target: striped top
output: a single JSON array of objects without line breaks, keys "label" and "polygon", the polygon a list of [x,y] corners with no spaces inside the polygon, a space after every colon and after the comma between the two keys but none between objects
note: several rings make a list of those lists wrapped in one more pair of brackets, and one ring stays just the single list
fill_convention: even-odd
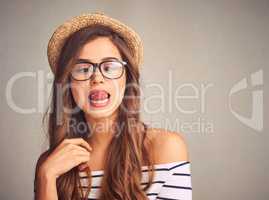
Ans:
[{"label": "striped top", "polygon": [[[191,200],[192,198],[191,170],[190,162],[186,161],[179,161],[177,162],[173,162],[161,164],[155,164],[154,166],[155,176],[153,180],[153,183],[146,192],[149,200],[161,199],[164,200]],[[101,180],[103,176],[103,170],[97,170],[91,172],[92,180],[92,185],[91,190],[88,197],[88,200],[94,200],[98,198],[100,192],[100,188]],[[81,184],[82,188],[84,186],[83,190],[86,192],[86,188],[88,184],[87,180],[86,172],[79,172]],[[142,176],[141,185],[145,185],[147,183],[148,173],[148,166],[142,166]]]}]

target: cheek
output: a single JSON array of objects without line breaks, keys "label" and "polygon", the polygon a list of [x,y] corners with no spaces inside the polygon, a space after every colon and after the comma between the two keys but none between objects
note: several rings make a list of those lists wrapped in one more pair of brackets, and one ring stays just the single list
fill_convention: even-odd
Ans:
[{"label": "cheek", "polygon": [[124,75],[123,77],[117,80],[115,80],[110,84],[113,86],[112,89],[114,101],[116,101],[118,105],[119,104],[120,104],[123,98],[126,86],[126,79]]},{"label": "cheek", "polygon": [[85,85],[86,84],[82,84],[72,83],[71,86],[71,90],[75,103],[82,109],[85,104],[85,101],[86,103],[88,99],[87,94],[87,89]]},{"label": "cheek", "polygon": [[119,81],[119,89],[121,92],[121,94],[124,94],[126,87],[126,79],[124,75],[124,78]]}]

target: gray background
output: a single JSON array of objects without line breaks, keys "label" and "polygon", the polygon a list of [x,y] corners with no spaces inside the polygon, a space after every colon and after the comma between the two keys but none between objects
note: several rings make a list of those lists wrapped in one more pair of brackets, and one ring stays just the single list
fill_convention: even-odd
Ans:
[{"label": "gray background", "polygon": [[[200,118],[213,126],[211,131],[197,131],[174,126],[168,128],[183,134],[188,144],[192,168],[193,199],[202,200],[239,200],[266,200],[269,196],[268,126],[267,122],[268,108],[268,90],[269,32],[269,0],[239,0],[171,1],[88,1],[84,0],[68,1],[35,1],[31,0],[19,1],[12,1],[1,1],[0,14],[1,31],[0,48],[1,84],[1,129],[0,144],[1,166],[0,178],[1,182],[0,193],[0,200],[19,199],[33,199],[33,184],[35,163],[40,153],[46,149],[47,144],[41,124],[42,111],[31,114],[22,114],[17,112],[8,105],[6,94],[7,83],[15,75],[21,72],[49,73],[46,52],[46,45],[54,29],[64,21],[83,12],[100,10],[122,21],[134,28],[142,37],[145,50],[145,61],[143,65],[141,81],[145,100],[158,93],[157,88],[149,87],[149,84],[159,84],[163,88],[164,100],[164,110],[149,115],[148,109],[153,110],[160,106],[160,102],[154,98],[149,105],[142,108],[144,120],[154,126],[167,128],[167,121],[172,124],[178,120],[182,122],[195,123]],[[248,79],[251,74],[259,70],[263,71],[263,85],[258,87],[250,88],[238,93],[233,99],[233,105],[238,113],[245,116],[251,117],[251,91],[257,89],[263,90],[264,94],[264,130],[258,131],[247,126],[234,117],[228,106],[229,92],[233,85],[244,78]],[[170,95],[181,85],[186,83],[194,85],[199,89],[202,83],[214,85],[207,91],[205,101],[205,111],[198,110],[201,99],[183,99],[180,103],[184,109],[198,109],[194,114],[181,113],[176,107],[175,102],[168,103],[171,99]],[[12,96],[18,106],[25,108],[37,107],[39,89],[36,78],[24,78],[17,81],[12,90]],[[193,89],[185,88],[181,94],[188,95],[193,95]],[[45,88],[51,83],[51,79],[45,79]],[[40,100],[48,101],[46,96]],[[169,80],[173,81],[169,88]]]}]

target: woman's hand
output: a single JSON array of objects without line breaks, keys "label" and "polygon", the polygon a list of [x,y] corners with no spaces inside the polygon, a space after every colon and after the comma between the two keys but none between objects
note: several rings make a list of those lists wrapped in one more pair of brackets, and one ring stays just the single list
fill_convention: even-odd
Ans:
[{"label": "woman's hand", "polygon": [[60,176],[74,167],[80,165],[78,169],[82,170],[87,167],[86,163],[90,160],[90,151],[91,153],[92,149],[90,146],[84,139],[80,138],[75,138],[73,139],[64,139],[54,150],[47,158],[42,164],[40,167],[40,173],[43,173],[43,175],[57,179]]}]

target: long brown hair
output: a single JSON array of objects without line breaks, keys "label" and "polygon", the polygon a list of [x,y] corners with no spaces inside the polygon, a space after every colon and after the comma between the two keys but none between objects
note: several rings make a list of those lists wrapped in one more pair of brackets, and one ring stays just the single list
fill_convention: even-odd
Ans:
[{"label": "long brown hair", "polygon": [[[126,74],[126,85],[124,97],[118,111],[117,122],[119,129],[115,137],[113,137],[106,153],[103,179],[101,184],[100,199],[105,200],[147,200],[146,192],[152,183],[154,176],[153,156],[151,152],[151,144],[147,137],[147,126],[141,122],[139,111],[140,107],[139,70],[124,39],[118,34],[106,27],[98,25],[84,28],[71,35],[66,42],[62,50],[55,75],[53,84],[52,97],[50,105],[50,112],[44,115],[43,123],[48,116],[48,122],[49,152],[51,152],[56,148],[58,144],[66,138],[74,138],[79,137],[86,138],[92,135],[88,127],[83,131],[69,128],[72,120],[78,123],[82,122],[87,124],[82,110],[78,109],[76,113],[63,112],[63,107],[72,109],[77,108],[71,92],[70,88],[65,91],[59,101],[59,89],[66,85],[70,82],[70,72],[73,60],[84,45],[88,42],[100,36],[108,37],[118,49],[123,59],[127,61]],[[87,199],[91,186],[91,176],[88,172],[89,184],[86,196],[79,188],[80,183],[79,181],[78,168],[76,167],[57,178],[57,191],[59,200],[77,200],[83,198]],[[141,169],[143,165],[148,166],[148,182],[143,188],[141,184]],[[133,98],[125,98],[127,95]]]}]

